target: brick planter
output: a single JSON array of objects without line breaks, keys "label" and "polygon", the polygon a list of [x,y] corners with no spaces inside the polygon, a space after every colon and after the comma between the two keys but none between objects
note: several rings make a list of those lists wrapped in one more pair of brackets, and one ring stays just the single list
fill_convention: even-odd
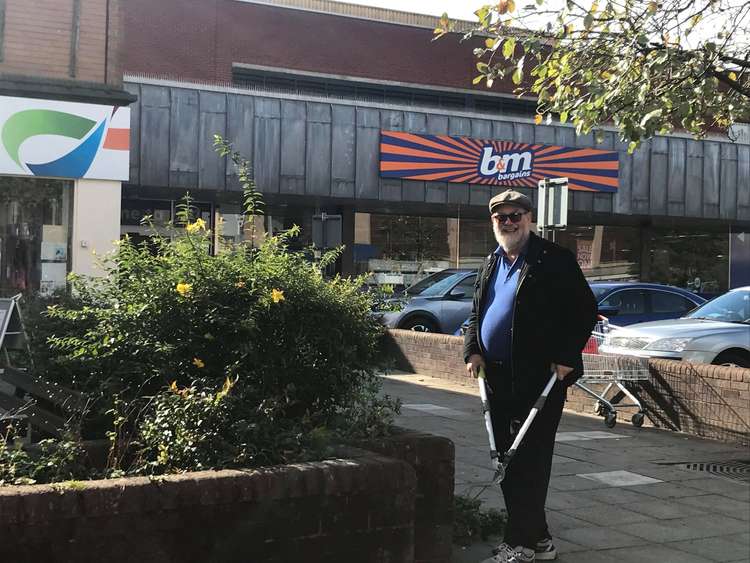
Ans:
[{"label": "brick planter", "polygon": [[340,459],[243,471],[204,471],[153,479],[137,478],[0,488],[0,560],[16,563],[94,562],[265,563],[303,562],[449,563],[451,555],[453,480],[453,446],[450,440],[400,429],[394,436],[367,445],[370,450],[344,448]]}]

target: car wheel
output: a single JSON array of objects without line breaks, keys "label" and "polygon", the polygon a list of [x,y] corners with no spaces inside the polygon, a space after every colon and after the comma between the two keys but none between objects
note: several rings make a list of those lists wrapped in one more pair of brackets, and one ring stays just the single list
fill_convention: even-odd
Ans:
[{"label": "car wheel", "polygon": [[432,320],[422,317],[412,317],[402,324],[400,328],[420,332],[439,332],[438,328]]},{"label": "car wheel", "polygon": [[723,352],[716,357],[711,364],[734,367],[750,368],[750,359],[736,352]]}]

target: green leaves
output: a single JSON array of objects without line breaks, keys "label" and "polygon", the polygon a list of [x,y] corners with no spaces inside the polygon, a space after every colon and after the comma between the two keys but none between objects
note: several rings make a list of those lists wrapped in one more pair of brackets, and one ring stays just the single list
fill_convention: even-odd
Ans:
[{"label": "green leaves", "polygon": [[513,55],[515,51],[516,43],[515,38],[511,37],[503,41],[502,53],[505,59],[510,59]]},{"label": "green leaves", "polygon": [[[677,0],[630,0],[624,4],[598,0],[587,5],[571,1],[542,27],[527,15],[535,13],[528,7],[508,25],[508,14],[515,6],[506,1],[489,7],[486,17],[496,23],[484,31],[493,30],[492,51],[499,51],[503,56],[486,59],[480,73],[489,77],[510,75],[516,94],[535,95],[547,115],[558,114],[562,122],[572,122],[580,132],[588,132],[604,124],[614,124],[620,129],[621,139],[637,144],[642,138],[681,127],[700,137],[710,128],[725,128],[737,121],[750,121],[750,73],[730,61],[745,61],[747,45],[740,39],[743,29],[717,25],[712,29],[702,25],[700,38],[695,34],[686,42],[685,35],[694,27],[703,22],[704,14],[716,14],[716,7],[681,2]],[[742,15],[739,5],[721,7],[721,16],[728,22],[739,20]],[[528,80],[524,73],[531,73],[533,81]]]}]

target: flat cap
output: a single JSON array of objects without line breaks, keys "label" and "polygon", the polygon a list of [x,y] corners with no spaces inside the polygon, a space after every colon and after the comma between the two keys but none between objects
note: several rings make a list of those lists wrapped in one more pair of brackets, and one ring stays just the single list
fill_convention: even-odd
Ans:
[{"label": "flat cap", "polygon": [[509,189],[494,196],[489,203],[489,210],[491,214],[494,213],[496,208],[502,205],[513,205],[521,208],[527,211],[532,211],[533,204],[530,198],[520,192]]}]

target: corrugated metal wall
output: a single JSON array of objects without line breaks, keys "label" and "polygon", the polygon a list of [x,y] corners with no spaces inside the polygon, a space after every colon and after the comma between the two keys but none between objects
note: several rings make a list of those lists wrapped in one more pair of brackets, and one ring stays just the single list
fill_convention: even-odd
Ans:
[{"label": "corrugated metal wall", "polygon": [[500,189],[483,186],[383,179],[379,177],[379,131],[384,129],[424,133],[458,135],[579,147],[593,147],[620,151],[620,186],[617,194],[572,193],[571,206],[573,210],[620,214],[710,218],[750,222],[750,145],[713,141],[698,141],[681,137],[659,137],[645,143],[638,152],[630,156],[612,132],[606,132],[600,144],[591,135],[577,136],[571,127],[542,125],[461,114],[452,115],[431,110],[420,111],[306,99],[298,96],[292,99],[197,87],[179,87],[155,82],[151,84],[128,82],[125,89],[139,97],[131,107],[131,185],[218,190],[239,189],[230,166],[212,150],[213,134],[223,134],[252,162],[259,189],[270,193],[337,197],[395,202],[458,203],[483,206]]}]

